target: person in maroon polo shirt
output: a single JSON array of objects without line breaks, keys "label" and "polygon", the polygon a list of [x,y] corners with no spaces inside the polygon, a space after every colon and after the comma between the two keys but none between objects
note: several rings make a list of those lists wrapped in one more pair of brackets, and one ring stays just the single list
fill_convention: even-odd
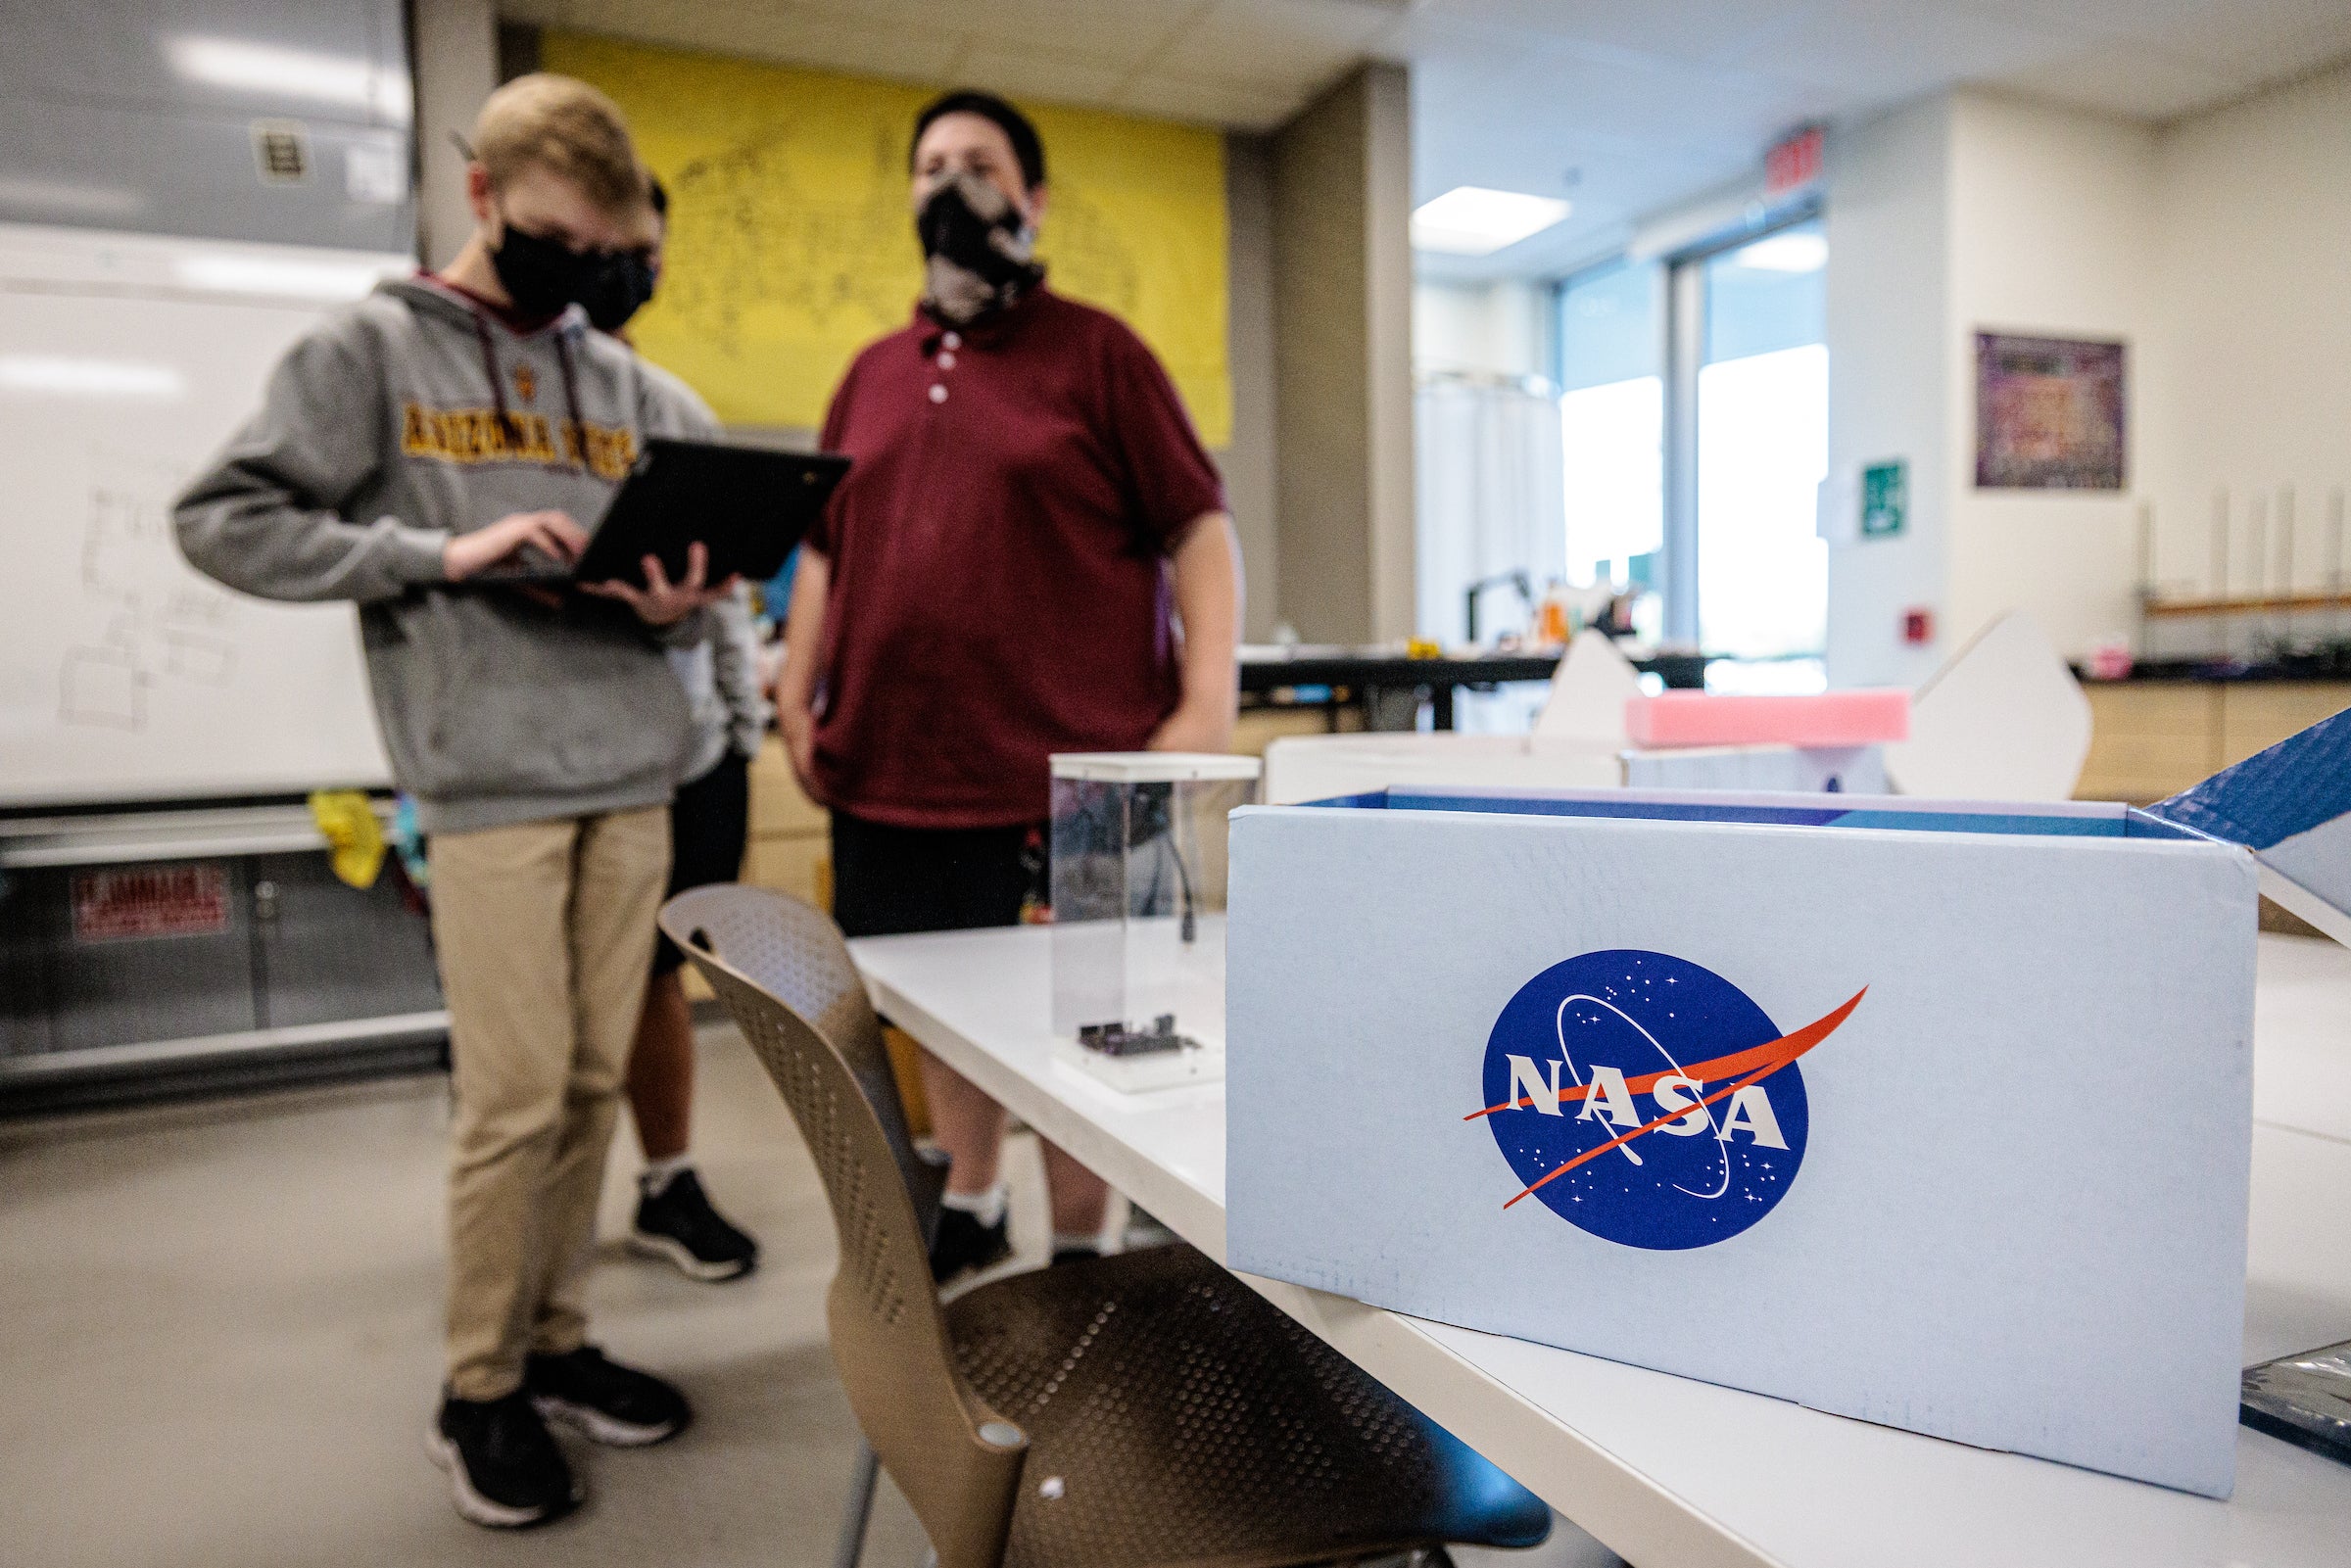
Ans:
[{"label": "person in maroon polo shirt", "polygon": [[[1052,293],[1031,252],[1047,203],[1043,145],[1026,116],[994,96],[958,91],[935,101],[918,116],[910,158],[916,225],[927,259],[926,290],[910,325],[863,349],[833,397],[822,444],[854,463],[802,550],[788,618],[778,719],[801,784],[831,810],[836,920],[851,935],[1009,925],[1041,898],[1051,752],[1226,749],[1235,716],[1239,558],[1219,477],[1156,356],[1119,318]],[[1004,1186],[997,1172],[1003,1110],[945,1065],[926,1057],[923,1076],[938,1141],[954,1160],[932,1264],[941,1280],[1008,1257]],[[1099,1177],[1047,1145],[1056,1260],[1097,1250],[1108,1193]]]}]

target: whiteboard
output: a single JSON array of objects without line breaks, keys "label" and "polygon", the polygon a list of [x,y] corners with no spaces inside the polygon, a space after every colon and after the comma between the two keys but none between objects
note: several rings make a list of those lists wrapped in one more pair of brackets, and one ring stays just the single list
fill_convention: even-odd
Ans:
[{"label": "whiteboard", "polygon": [[413,269],[407,257],[0,225],[0,806],[257,795],[390,782],[364,678],[356,612],[350,604],[281,605],[237,594],[193,572],[176,551],[170,502],[259,404],[268,372],[283,351],[334,304],[361,295],[379,274]]}]

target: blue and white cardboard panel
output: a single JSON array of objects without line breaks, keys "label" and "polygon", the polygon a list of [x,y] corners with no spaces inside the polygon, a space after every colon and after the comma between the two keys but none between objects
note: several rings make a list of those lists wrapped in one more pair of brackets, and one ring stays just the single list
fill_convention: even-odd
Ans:
[{"label": "blue and white cardboard panel", "polygon": [[2351,946],[2351,710],[2327,720],[2149,809],[2150,814],[2218,839],[2247,846],[2262,866],[2262,891],[2338,941]]},{"label": "blue and white cardboard panel", "polygon": [[1228,1259],[1232,1266],[1420,1315],[1799,1402],[1827,1411],[2220,1497],[2232,1488],[2246,1245],[2256,870],[2247,851],[2125,808],[1709,793],[1389,791],[1325,806],[1244,808],[1232,821],[1228,955]]}]

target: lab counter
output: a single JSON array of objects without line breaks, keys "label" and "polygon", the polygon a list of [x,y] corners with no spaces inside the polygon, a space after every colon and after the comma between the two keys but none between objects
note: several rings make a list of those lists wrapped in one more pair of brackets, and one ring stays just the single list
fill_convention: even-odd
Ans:
[{"label": "lab counter", "polygon": [[[1279,656],[1244,654],[1239,667],[1241,692],[1262,704],[1323,707],[1336,730],[1339,711],[1351,706],[1363,711],[1365,729],[1400,728],[1396,722],[1379,723],[1379,716],[1407,705],[1416,715],[1417,701],[1423,697],[1430,703],[1433,729],[1453,729],[1456,695],[1460,689],[1490,689],[1506,683],[1550,681],[1562,653],[1559,650],[1486,653],[1416,657],[1387,651],[1330,646],[1301,646]],[[1664,654],[1632,661],[1637,670],[1657,674],[1668,688],[1703,688],[1706,658],[1696,654]]]},{"label": "lab counter", "polygon": [[2351,705],[2351,679],[2303,679],[2282,668],[2185,664],[2142,666],[2127,679],[2082,681],[2093,713],[2092,744],[2076,791],[2078,798],[2127,801],[2141,804],[2164,798]]}]

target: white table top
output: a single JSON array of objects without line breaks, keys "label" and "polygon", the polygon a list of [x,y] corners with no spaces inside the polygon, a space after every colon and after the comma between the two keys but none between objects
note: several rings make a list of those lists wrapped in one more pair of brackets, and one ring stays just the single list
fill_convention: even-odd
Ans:
[{"label": "white table top", "polygon": [[[2017,1564],[2114,1566],[2351,1564],[2351,1468],[2240,1428],[2237,1492],[2225,1503],[2012,1454],[1977,1449],[1600,1358],[1415,1319],[1330,1295],[1253,1278],[1255,1287],[1625,1557],[1639,1564],[1786,1564],[1796,1568]],[[1019,928],[869,939],[851,944],[881,1012],[1214,1259],[1224,1257],[1223,1084],[1128,1095],[1112,1090],[1051,1056],[1049,930]],[[2245,1358],[2249,1363],[2351,1337],[2351,951],[2304,938],[2263,937],[2257,993],[2255,1126]]]}]

